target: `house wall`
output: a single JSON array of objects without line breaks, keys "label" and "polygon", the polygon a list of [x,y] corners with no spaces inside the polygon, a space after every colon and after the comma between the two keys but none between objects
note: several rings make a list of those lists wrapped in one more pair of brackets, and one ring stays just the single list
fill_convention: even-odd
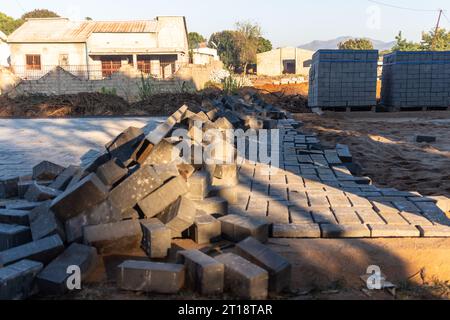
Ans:
[{"label": "house wall", "polygon": [[98,52],[103,53],[108,52],[112,53],[119,52],[145,52],[148,50],[158,48],[158,36],[154,33],[92,33],[87,42],[88,50],[90,54]]},{"label": "house wall", "polygon": [[9,64],[8,60],[10,56],[10,49],[7,43],[6,43],[1,40],[0,41],[0,66],[9,66]]},{"label": "house wall", "polygon": [[178,58],[179,62],[189,62],[189,58],[188,51],[189,51],[187,34],[186,23],[184,17],[157,17],[158,23],[158,47],[162,49],[172,49],[172,50],[184,52],[184,54],[180,54]]},{"label": "house wall", "polygon": [[314,52],[306,50],[295,48],[280,48],[268,52],[262,53],[257,55],[257,63],[258,75],[275,76],[281,76],[284,70],[283,63],[284,60],[296,60],[296,74],[308,75],[310,67],[310,63],[309,63],[312,59]]}]

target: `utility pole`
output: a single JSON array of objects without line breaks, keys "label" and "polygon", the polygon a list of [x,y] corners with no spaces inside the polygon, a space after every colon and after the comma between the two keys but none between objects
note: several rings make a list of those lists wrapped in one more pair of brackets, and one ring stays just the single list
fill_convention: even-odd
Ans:
[{"label": "utility pole", "polygon": [[432,50],[435,50],[435,42],[438,34],[440,23],[441,17],[442,19],[443,9],[440,9],[439,12],[438,20],[437,23],[434,36],[432,42]]}]

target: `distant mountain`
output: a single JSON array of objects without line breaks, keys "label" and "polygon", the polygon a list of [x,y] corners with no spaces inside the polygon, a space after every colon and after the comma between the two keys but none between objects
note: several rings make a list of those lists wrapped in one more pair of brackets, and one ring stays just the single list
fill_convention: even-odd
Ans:
[{"label": "distant mountain", "polygon": [[[326,41],[316,40],[306,44],[300,45],[299,48],[314,51],[321,49],[337,49],[339,43],[356,37],[346,36],[343,37],[338,37],[338,38]],[[382,51],[391,49],[395,45],[395,41],[389,42],[385,42],[378,40],[368,38],[373,44],[375,49]]]}]

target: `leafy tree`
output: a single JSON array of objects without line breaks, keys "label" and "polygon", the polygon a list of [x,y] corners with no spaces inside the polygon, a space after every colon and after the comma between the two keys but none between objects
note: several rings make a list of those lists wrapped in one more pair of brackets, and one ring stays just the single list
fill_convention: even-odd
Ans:
[{"label": "leafy tree", "polygon": [[200,43],[206,42],[206,39],[200,34],[196,32],[190,32],[188,35],[189,50],[190,49],[196,49]]},{"label": "leafy tree", "polygon": [[399,31],[399,33],[395,38],[397,42],[396,43],[392,49],[392,51],[419,51],[423,48],[421,48],[421,44],[410,41],[404,38],[401,31]]},{"label": "leafy tree", "polygon": [[22,24],[22,20],[17,20],[1,12],[0,13],[0,31],[4,32],[7,35],[11,34],[14,31]]},{"label": "leafy tree", "polygon": [[370,40],[361,38],[358,38],[354,39],[350,39],[346,41],[338,43],[338,48],[341,50],[373,50],[374,48],[373,44]]},{"label": "leafy tree", "polygon": [[45,9],[35,9],[35,10],[28,12],[22,15],[21,19],[23,20],[31,18],[47,18],[60,17],[58,14],[52,11]]},{"label": "leafy tree", "polygon": [[236,39],[236,31],[224,30],[226,31],[217,32],[211,35],[209,41],[208,46],[212,48],[216,48],[219,56],[221,60],[227,67],[231,69],[235,69],[239,64],[239,56],[238,47]]},{"label": "leafy tree", "polygon": [[253,24],[250,22],[237,22],[236,25],[236,33],[235,31],[236,42],[238,46],[239,60],[239,64],[242,68],[245,74],[248,64],[256,63],[256,56],[258,52],[258,48],[260,43],[261,33],[261,27],[257,24]]},{"label": "leafy tree", "polygon": [[431,31],[427,33],[422,33],[422,37],[421,48],[424,50],[442,51],[446,51],[450,50],[450,29],[448,32],[446,29],[440,28],[441,29]]},{"label": "leafy tree", "polygon": [[267,52],[272,50],[273,48],[271,41],[260,36],[257,51],[257,53],[262,53]]}]

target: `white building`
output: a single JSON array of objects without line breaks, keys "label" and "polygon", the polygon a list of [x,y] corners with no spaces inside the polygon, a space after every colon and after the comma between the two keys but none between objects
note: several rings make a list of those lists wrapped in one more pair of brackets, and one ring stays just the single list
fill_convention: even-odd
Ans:
[{"label": "white building", "polygon": [[6,67],[9,66],[10,49],[8,44],[7,43],[7,37],[1,30],[0,33],[0,66]]},{"label": "white building", "polygon": [[206,47],[199,47],[201,48],[193,49],[193,64],[202,65],[208,64],[214,61],[220,61],[220,59],[218,55],[217,49],[210,48]]},{"label": "white building", "polygon": [[160,78],[166,78],[171,76],[176,72],[180,65],[189,62],[187,30],[185,17],[158,17],[154,20],[138,21],[71,21],[65,18],[30,19],[8,37],[8,41],[11,51],[11,65],[15,73],[24,78],[33,79],[43,76],[56,66],[60,66],[77,76],[92,79],[106,78],[126,64],[131,65],[147,74]]}]

